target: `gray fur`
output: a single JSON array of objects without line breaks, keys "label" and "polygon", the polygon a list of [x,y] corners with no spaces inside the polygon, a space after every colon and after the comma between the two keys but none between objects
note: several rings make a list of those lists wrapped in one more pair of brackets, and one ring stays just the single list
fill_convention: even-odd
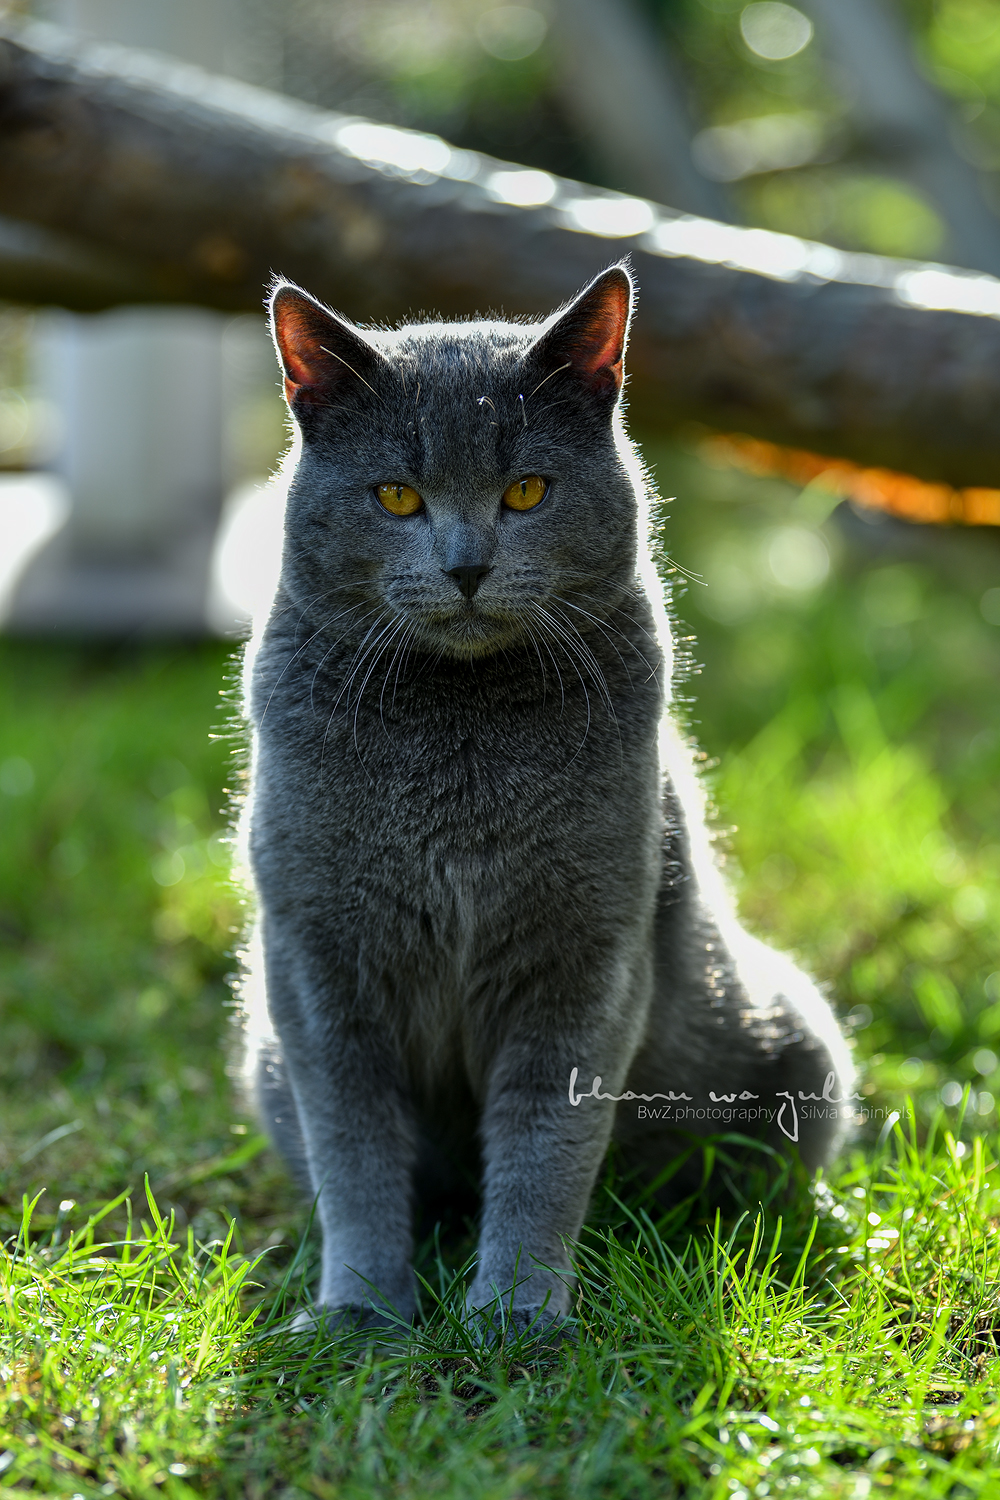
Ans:
[{"label": "gray fur", "polygon": [[[372,1319],[384,1300],[408,1318],[415,1309],[411,1262],[414,1179],[481,1153],[482,1223],[472,1309],[503,1295],[518,1324],[567,1312],[573,1287],[563,1239],[576,1237],[613,1130],[630,1159],[655,1176],[684,1138],[630,1100],[568,1099],[572,1068],[584,1095],[599,1074],[606,1094],[683,1092],[707,1106],[708,1092],[821,1093],[830,1072],[840,1098],[852,1088],[850,1059],[827,1004],[804,973],[740,929],[713,860],[690,758],[668,715],[670,635],[647,545],[648,488],[605,369],[580,374],[579,360],[624,272],[614,267],[546,324],[426,324],[360,334],[285,284],[275,294],[323,352],[306,373],[285,363],[299,435],[288,489],[281,577],[267,622],[247,654],[247,697],[255,750],[245,826],[259,916],[256,964],[248,988],[257,1100],[264,1123],[317,1204],[324,1246],[318,1305]],[[799,1147],[810,1168],[829,1158],[844,1128],[831,1111],[802,1125]],[[551,480],[550,496],[533,512],[502,511],[504,487],[529,472]],[[425,498],[426,513],[402,519],[380,509],[373,486],[409,483]],[[493,568],[470,601],[446,570],[466,562]],[[726,1124],[691,1120],[681,1131],[716,1132]]]}]

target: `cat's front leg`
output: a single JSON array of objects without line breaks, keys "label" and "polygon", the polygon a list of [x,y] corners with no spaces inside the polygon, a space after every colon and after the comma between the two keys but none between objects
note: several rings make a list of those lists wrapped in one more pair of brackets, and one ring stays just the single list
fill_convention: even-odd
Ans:
[{"label": "cat's front leg", "polygon": [[564,1242],[579,1236],[597,1173],[607,1148],[616,1108],[611,1098],[590,1098],[571,1104],[570,1079],[575,1067],[587,1090],[598,1072],[604,1080],[601,1093],[613,1094],[621,1089],[637,1040],[635,1021],[641,1022],[641,1011],[596,1035],[555,1035],[539,1031],[507,1043],[495,1061],[482,1120],[484,1170],[482,1219],[477,1272],[468,1300],[472,1309],[483,1309],[494,1322],[508,1321],[518,1330],[549,1325],[570,1309],[574,1281]]},{"label": "cat's front leg", "polygon": [[342,1046],[333,1068],[317,1057],[295,1068],[296,1092],[322,1236],[322,1268],[316,1303],[324,1309],[387,1307],[405,1319],[413,1319],[415,1304],[412,1268],[412,1175],[416,1155],[414,1126],[403,1097],[366,1047]]},{"label": "cat's front leg", "polygon": [[372,1026],[343,1016],[356,1014],[356,1006],[338,1005],[325,987],[292,990],[287,980],[279,980],[269,973],[270,1007],[281,1050],[280,1062],[294,1103],[302,1138],[302,1152],[316,1199],[316,1214],[322,1230],[322,1270],[316,1297],[317,1310],[348,1310],[346,1321],[377,1322],[386,1309],[411,1320],[415,1309],[412,1258],[412,1177],[416,1153],[416,1133],[410,1104],[393,1054]]}]

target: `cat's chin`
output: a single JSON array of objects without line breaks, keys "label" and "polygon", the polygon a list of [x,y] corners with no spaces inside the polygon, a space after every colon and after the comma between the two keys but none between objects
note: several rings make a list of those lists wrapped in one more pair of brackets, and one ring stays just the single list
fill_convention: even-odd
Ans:
[{"label": "cat's chin", "polygon": [[486,657],[521,643],[525,640],[524,630],[516,620],[494,618],[481,613],[469,615],[422,621],[418,629],[418,637],[427,649],[437,654],[445,655],[457,660],[469,661]]}]

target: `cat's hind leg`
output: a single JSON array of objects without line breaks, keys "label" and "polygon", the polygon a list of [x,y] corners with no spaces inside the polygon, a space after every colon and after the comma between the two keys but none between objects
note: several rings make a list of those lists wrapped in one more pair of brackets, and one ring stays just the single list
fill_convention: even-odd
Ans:
[{"label": "cat's hind leg", "polygon": [[[731,1134],[761,1141],[767,1149],[798,1155],[809,1172],[827,1163],[847,1136],[855,1075],[850,1055],[827,1000],[792,961],[746,933],[731,917],[717,918],[691,891],[659,915],[656,990],[646,1037],[629,1073],[628,1088],[637,1097],[619,1103],[614,1134],[623,1147],[626,1166],[637,1168],[646,1180],[655,1180],[687,1150],[689,1160],[668,1179],[658,1196],[668,1202],[698,1189],[703,1175],[703,1153],[690,1149],[704,1136]],[[768,1156],[749,1147],[735,1153],[746,1162]]]},{"label": "cat's hind leg", "polygon": [[296,1181],[303,1191],[311,1195],[313,1191],[298,1112],[288,1077],[280,1044],[275,1036],[271,1035],[259,1039],[249,1071],[249,1091],[261,1124],[287,1163]]},{"label": "cat's hind leg", "polygon": [[312,1188],[301,1124],[290,1083],[282,1049],[268,1014],[263,948],[259,928],[254,930],[243,956],[243,970],[237,990],[242,1022],[242,1086],[244,1097],[276,1147],[285,1159],[298,1185],[311,1196]]}]

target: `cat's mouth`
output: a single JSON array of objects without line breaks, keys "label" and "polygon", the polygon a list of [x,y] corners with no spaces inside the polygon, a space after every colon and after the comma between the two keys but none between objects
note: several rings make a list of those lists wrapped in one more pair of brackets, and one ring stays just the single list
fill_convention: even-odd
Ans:
[{"label": "cat's mouth", "polygon": [[[395,616],[407,620],[410,639],[430,652],[466,661],[522,646],[545,653],[547,640],[551,644],[578,634],[575,616],[582,611],[563,608],[552,578],[541,569],[521,569],[515,577],[489,570],[468,594],[464,588],[445,587],[436,579],[398,577],[387,580],[382,600]],[[444,579],[448,586],[463,580]]]},{"label": "cat's mouth", "polygon": [[430,649],[464,659],[487,655],[527,640],[529,634],[524,612],[497,603],[473,598],[461,600],[456,606],[422,611],[412,617],[418,638],[422,639]]}]

